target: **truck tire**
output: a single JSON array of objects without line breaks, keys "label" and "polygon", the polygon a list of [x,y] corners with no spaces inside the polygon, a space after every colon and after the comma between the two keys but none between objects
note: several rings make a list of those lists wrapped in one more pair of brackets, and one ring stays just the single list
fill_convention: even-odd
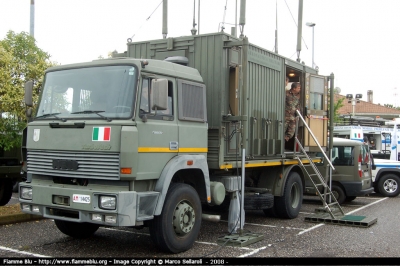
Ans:
[{"label": "truck tire", "polygon": [[6,178],[4,179],[0,179],[0,206],[3,206],[7,204],[10,200],[12,196],[12,192],[13,186],[12,181],[10,178]]},{"label": "truck tire", "polygon": [[388,197],[394,197],[399,195],[400,191],[400,181],[399,177],[394,174],[385,174],[379,179],[378,184],[378,190],[381,195]]},{"label": "truck tire", "polygon": [[292,219],[297,217],[299,213],[300,209],[302,205],[303,193],[303,188],[301,179],[299,174],[295,172],[291,172],[288,177],[285,184],[283,196],[275,198],[275,210],[279,218]]},{"label": "truck tire", "polygon": [[266,193],[261,194],[257,193],[245,193],[244,202],[244,210],[262,210],[267,209],[273,207],[274,203],[274,197],[272,194]]},{"label": "truck tire", "polygon": [[58,229],[63,233],[71,237],[80,239],[87,238],[91,236],[98,230],[99,226],[100,225],[88,223],[79,223],[67,221],[58,220],[54,220],[55,223]]},{"label": "truck tire", "polygon": [[162,211],[160,215],[151,220],[149,226],[151,238],[158,248],[166,252],[177,253],[185,251],[191,248],[198,236],[201,225],[201,203],[198,195],[195,189],[189,185],[180,183],[172,183],[169,188],[167,193]]},{"label": "truck tire", "polygon": [[336,199],[339,204],[340,205],[345,202],[346,198],[346,195],[344,191],[339,185],[333,184],[331,189],[332,193]]}]

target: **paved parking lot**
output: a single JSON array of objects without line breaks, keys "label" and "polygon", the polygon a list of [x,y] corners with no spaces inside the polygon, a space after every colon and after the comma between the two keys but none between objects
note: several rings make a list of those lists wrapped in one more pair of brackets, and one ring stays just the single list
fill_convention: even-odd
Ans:
[{"label": "paved parking lot", "polygon": [[168,254],[160,252],[151,242],[147,228],[140,230],[129,228],[100,228],[93,237],[81,240],[71,238],[60,233],[52,220],[43,220],[9,225],[0,227],[0,257],[38,257],[42,256],[57,257],[97,257],[120,258],[132,257],[153,258],[162,257],[173,258],[202,257],[226,258],[239,257],[247,258],[260,257],[383,257],[400,257],[399,240],[398,234],[400,230],[398,209],[400,198],[385,198],[376,193],[368,197],[361,197],[348,204],[342,206],[347,214],[360,215],[378,218],[378,222],[370,227],[364,228],[305,222],[304,218],[314,212],[315,208],[322,205],[316,197],[305,197],[299,218],[288,220],[266,217],[262,211],[246,211],[245,231],[262,235],[262,240],[249,246],[241,247],[222,247],[217,244],[218,237],[226,235],[228,228],[227,219],[228,213],[223,213],[221,222],[217,223],[203,221],[199,237],[192,249],[180,254]]}]

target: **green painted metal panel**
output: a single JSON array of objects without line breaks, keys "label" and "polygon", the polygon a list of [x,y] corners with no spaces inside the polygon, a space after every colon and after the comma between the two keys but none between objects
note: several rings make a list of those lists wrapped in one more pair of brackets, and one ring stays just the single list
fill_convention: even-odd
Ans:
[{"label": "green painted metal panel", "polygon": [[[247,145],[248,155],[254,156],[267,155],[278,155],[283,153],[282,141],[283,135],[284,112],[285,98],[284,81],[285,77],[284,64],[284,59],[280,56],[254,45],[249,44],[247,54],[247,90],[247,114],[250,119],[248,126],[248,132]],[[266,148],[268,141],[274,148],[269,151]],[[268,127],[262,121],[270,121]]]},{"label": "green painted metal panel", "polygon": [[[225,33],[214,33],[201,35],[155,40],[147,42],[133,43],[128,44],[128,55],[141,58],[149,54],[143,47],[150,48],[151,58],[161,59],[168,56],[185,55],[189,61],[189,66],[198,70],[206,86],[207,108],[207,118],[209,130],[209,152],[208,157],[215,165],[218,154],[218,165],[227,160],[234,159],[235,150],[229,151],[230,141],[236,141],[236,137],[229,140],[224,139],[223,128],[230,124],[223,121],[223,117],[230,114],[229,98],[230,62],[240,62],[241,70],[241,85],[239,89],[240,105],[240,116],[248,118],[243,123],[244,127],[245,145],[247,155],[254,158],[277,157],[282,157],[284,150],[283,134],[284,126],[285,91],[284,86],[287,65],[303,73],[306,69],[310,73],[317,72],[303,64],[289,59],[247,42],[247,39],[241,40]],[[236,45],[240,50],[229,58],[229,52]]]}]

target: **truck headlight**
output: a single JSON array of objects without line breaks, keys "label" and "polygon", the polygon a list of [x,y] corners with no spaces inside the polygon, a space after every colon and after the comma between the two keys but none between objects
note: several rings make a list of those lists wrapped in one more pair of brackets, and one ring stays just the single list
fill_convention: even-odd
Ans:
[{"label": "truck headlight", "polygon": [[99,207],[102,209],[111,210],[115,210],[116,208],[116,197],[114,196],[100,196],[100,202]]},{"label": "truck headlight", "polygon": [[32,200],[32,188],[30,187],[20,187],[20,197],[23,199],[28,200]]}]

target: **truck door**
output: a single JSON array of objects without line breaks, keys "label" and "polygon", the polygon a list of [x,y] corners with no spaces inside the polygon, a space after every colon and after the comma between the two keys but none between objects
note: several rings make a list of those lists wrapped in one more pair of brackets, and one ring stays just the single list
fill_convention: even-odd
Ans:
[{"label": "truck door", "polygon": [[[179,145],[178,140],[177,116],[174,106],[174,95],[176,92],[176,85],[175,80],[166,78],[168,81],[168,108],[165,110],[152,110],[151,105],[151,97],[149,97],[152,92],[151,83],[152,78],[143,76],[137,104],[137,109],[138,149],[138,168],[137,179],[157,179],[165,165],[170,159],[178,154]],[[165,77],[156,77],[160,79]]]},{"label": "truck door", "polygon": [[[326,77],[314,74],[306,73],[305,88],[305,100],[304,105],[307,109],[307,114],[309,117],[305,119],[308,125],[321,146],[322,147],[327,147],[328,118],[327,113],[328,115],[328,82]],[[309,151],[317,151],[319,150],[318,146],[306,128],[304,128],[304,147]]]},{"label": "truck door", "polygon": [[179,154],[201,154],[206,156],[208,144],[207,131],[206,93],[206,89],[205,85],[201,83],[178,79],[177,81],[178,95],[178,114],[179,136]]}]

